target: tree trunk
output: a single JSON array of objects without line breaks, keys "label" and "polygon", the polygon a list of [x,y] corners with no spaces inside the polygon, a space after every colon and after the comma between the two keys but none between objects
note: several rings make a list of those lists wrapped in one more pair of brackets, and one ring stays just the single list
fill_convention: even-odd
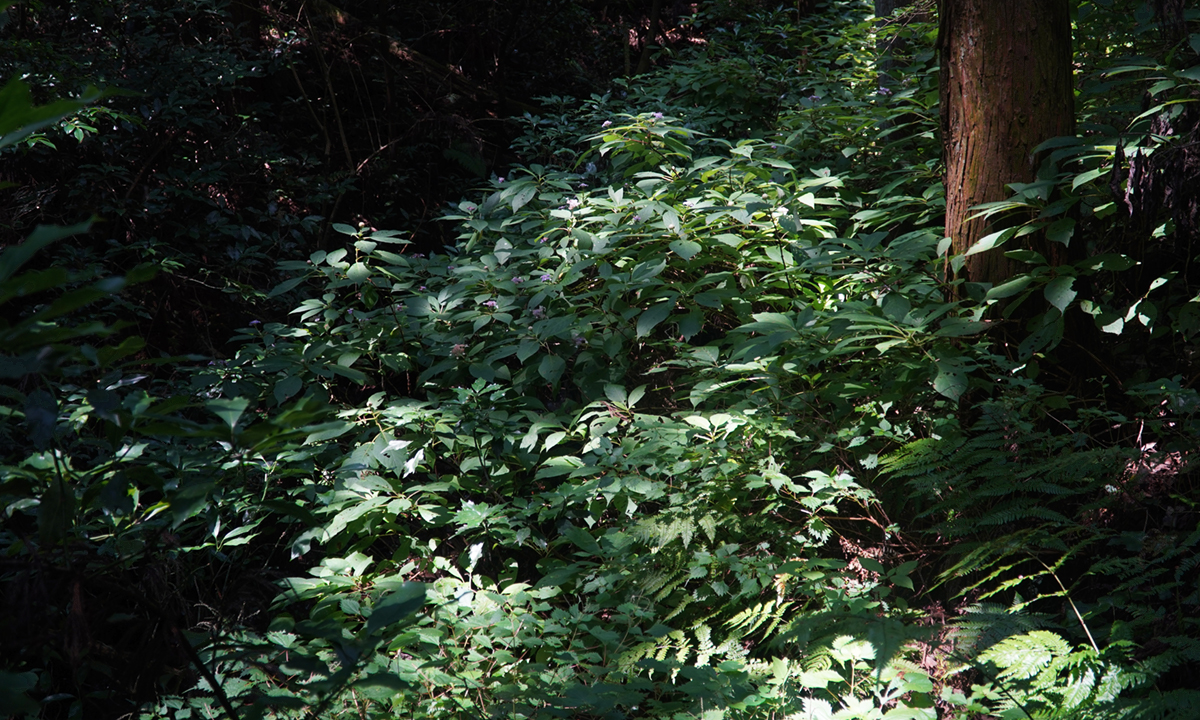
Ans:
[{"label": "tree trunk", "polygon": [[643,39],[640,59],[634,74],[639,75],[649,71],[651,59],[651,50],[660,32],[659,28],[662,0],[652,0],[649,22],[649,26]]},{"label": "tree trunk", "polygon": [[[1006,183],[1034,181],[1039,158],[1033,157],[1033,148],[1051,137],[1074,134],[1071,27],[1068,0],[940,0],[939,5],[939,45],[941,56],[941,118],[946,166],[946,232],[955,253],[963,253],[979,239],[1001,227],[994,218],[969,220],[972,206],[1007,198]],[[966,278],[972,282],[1001,283],[1025,266],[1003,256],[1014,244],[966,257]],[[1052,265],[1066,261],[1065,247],[1036,234],[1023,237],[1024,246],[1041,252]]]}]

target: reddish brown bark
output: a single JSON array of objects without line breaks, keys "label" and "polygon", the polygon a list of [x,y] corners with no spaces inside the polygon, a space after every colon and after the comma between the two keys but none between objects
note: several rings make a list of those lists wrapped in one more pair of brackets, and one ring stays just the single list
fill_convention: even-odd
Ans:
[{"label": "reddish brown bark", "polygon": [[[1051,137],[1074,134],[1071,31],[1068,0],[940,0],[939,41],[941,56],[941,110],[947,193],[946,234],[953,239],[953,252],[962,253],[994,229],[995,218],[969,220],[971,206],[1005,199],[1010,194],[1005,184],[1035,180],[1038,159],[1032,156],[1035,147]],[[1018,247],[1014,240],[998,249],[969,256],[963,271],[972,282],[1000,283],[1025,267],[1003,256],[1003,252]],[[1065,260],[1064,247],[1033,234],[1022,239],[1022,244],[1043,253],[1053,265]]]}]

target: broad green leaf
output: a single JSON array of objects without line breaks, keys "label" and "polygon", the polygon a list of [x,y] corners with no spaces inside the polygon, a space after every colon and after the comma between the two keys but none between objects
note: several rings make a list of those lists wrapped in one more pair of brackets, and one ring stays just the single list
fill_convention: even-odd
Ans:
[{"label": "broad green leaf", "polygon": [[277,404],[281,404],[287,399],[299,392],[303,384],[300,378],[296,377],[284,377],[275,383],[273,391],[273,395],[276,400]]},{"label": "broad green leaf", "polygon": [[616,404],[625,404],[627,400],[627,393],[623,386],[610,383],[606,383],[604,387],[604,392],[609,401]]},{"label": "broad green leaf", "polygon": [[347,278],[359,285],[371,276],[371,271],[368,266],[361,262],[355,262],[346,272]]},{"label": "broad green leaf", "polygon": [[172,519],[172,529],[177,528],[190,518],[198,514],[211,503],[211,495],[216,486],[213,481],[191,481],[176,492],[169,496],[169,506]]},{"label": "broad green leaf", "polygon": [[637,324],[636,333],[638,338],[644,337],[650,334],[653,329],[670,315],[674,308],[675,303],[673,299],[668,299],[654,305],[642,312],[638,319]]},{"label": "broad green leaf", "polygon": [[426,596],[426,587],[424,583],[406,582],[402,587],[388,594],[374,606],[365,628],[367,634],[373,635],[385,628],[391,627],[405,619],[414,617],[424,604]]},{"label": "broad green leaf", "polygon": [[558,355],[549,354],[544,356],[539,364],[538,371],[541,376],[548,382],[552,384],[556,384],[562,376],[566,366],[566,361]]},{"label": "broad green leaf", "polygon": [[1020,228],[1007,228],[1007,229],[992,233],[983,237],[971,246],[965,254],[967,256],[988,251],[1000,246],[1009,239],[1015,236]]},{"label": "broad green leaf", "polygon": [[206,407],[223,421],[233,431],[238,421],[249,405],[249,399],[244,397],[227,399],[214,399],[206,403]]},{"label": "broad green leaf", "polygon": [[692,241],[683,239],[672,241],[669,245],[670,249],[685,260],[689,260],[701,251],[702,247],[699,243]]},{"label": "broad green leaf", "polygon": [[941,360],[937,360],[937,366],[938,372],[932,385],[936,391],[953,401],[957,401],[967,387],[967,376],[960,365]]},{"label": "broad green leaf", "polygon": [[1047,301],[1061,312],[1064,313],[1071,302],[1078,294],[1073,288],[1074,276],[1059,276],[1050,281],[1044,289],[1044,295]]},{"label": "broad green leaf", "polygon": [[[1175,72],[1177,77],[1195,81],[1200,81],[1200,64],[1180,71]],[[1192,34],[1190,38],[1190,44],[1197,53],[1200,53],[1200,34]]]},{"label": "broad green leaf", "polygon": [[519,360],[523,363],[530,357],[537,353],[541,346],[539,342],[534,339],[526,338],[520,342],[516,353]]},{"label": "broad green leaf", "polygon": [[1068,246],[1075,230],[1075,219],[1064,217],[1050,224],[1046,230],[1046,235],[1049,240],[1060,243]]},{"label": "broad green leaf", "polygon": [[28,696],[25,692],[33,690],[39,678],[35,672],[15,673],[0,670],[0,715],[15,717],[40,715],[42,709],[40,704]]},{"label": "broad green leaf", "polygon": [[537,186],[530,184],[516,193],[511,202],[511,207],[514,213],[518,211],[531,200],[537,192]]}]

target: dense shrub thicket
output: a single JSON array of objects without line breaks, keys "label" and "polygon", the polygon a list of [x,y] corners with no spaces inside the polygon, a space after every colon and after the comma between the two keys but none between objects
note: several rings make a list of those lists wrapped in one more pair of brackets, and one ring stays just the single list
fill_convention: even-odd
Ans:
[{"label": "dense shrub thicket", "polygon": [[[0,253],[1,449],[0,714],[53,717],[775,718],[1190,717],[1200,700],[1191,680],[1200,662],[1200,521],[1192,462],[1200,398],[1192,387],[1200,304],[1190,250],[1196,238],[1200,78],[1198,16],[1183,14],[1184,32],[1161,33],[1150,4],[1096,0],[1077,4],[1080,135],[1048,141],[1041,180],[980,211],[1014,215],[1007,230],[984,239],[1029,268],[998,287],[949,280],[960,263],[944,237],[933,12],[924,4],[879,20],[864,1],[826,2],[807,16],[792,8],[696,19],[699,42],[656,70],[586,97],[549,96],[519,121],[514,163],[445,209],[446,247],[413,246],[412,232],[274,211],[243,242],[263,256],[230,302],[247,320],[224,358],[172,355],[194,349],[131,333],[139,289],[179,272],[178,258],[234,226],[186,213],[151,247],[95,248],[104,226],[44,226]],[[165,103],[141,121],[101,104],[39,107],[21,83],[0,95],[0,150],[5,158],[52,158],[81,123],[100,154],[151,141],[152,125],[204,144],[199,109]],[[1087,248],[1084,261],[1055,268],[1018,244],[1031,231]],[[173,187],[193,193],[221,185],[183,176]],[[124,186],[102,166],[80,176]],[[106,142],[108,117],[129,125]]]}]

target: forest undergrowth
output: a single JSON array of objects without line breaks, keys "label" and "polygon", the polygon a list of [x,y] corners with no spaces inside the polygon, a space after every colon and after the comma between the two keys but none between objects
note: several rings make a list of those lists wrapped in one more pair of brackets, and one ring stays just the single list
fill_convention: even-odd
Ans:
[{"label": "forest undergrowth", "polygon": [[[963,261],[944,238],[935,33],[930,7],[877,20],[866,2],[826,2],[806,16],[792,8],[690,20],[706,42],[659,57],[659,68],[589,97],[546,96],[518,122],[517,163],[492,176],[441,216],[452,244],[414,250],[411,230],[335,221],[320,249],[289,255],[280,239],[245,234],[238,247],[280,261],[231,293],[251,317],[225,358],[148,351],[126,320],[135,288],[172,272],[146,253],[132,270],[124,248],[71,270],[90,224],[41,227],[0,254],[3,527],[0,531],[0,716],[213,718],[887,718],[1193,718],[1200,699],[1193,680],[1200,664],[1200,498],[1192,465],[1200,424],[1193,360],[1200,326],[1200,278],[1191,262],[1200,172],[1200,15],[1189,9],[1183,40],[1165,37],[1144,3],[1080,0],[1075,18],[1078,136],[1047,141],[1040,179],[979,211],[1017,218],[971,250],[1006,252],[1027,269],[998,287],[952,279]],[[43,152],[86,119],[110,113],[122,95],[41,106],[15,81],[0,94],[0,153]],[[1057,266],[1019,244],[1031,232],[1086,249],[1083,261]],[[318,223],[288,216],[297,233],[318,233]]]}]

